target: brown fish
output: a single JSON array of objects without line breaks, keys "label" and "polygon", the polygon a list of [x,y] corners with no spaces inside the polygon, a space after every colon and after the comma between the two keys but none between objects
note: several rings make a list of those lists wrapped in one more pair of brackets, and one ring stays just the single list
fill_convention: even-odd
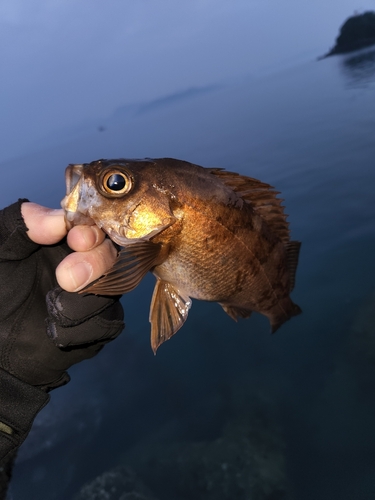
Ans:
[{"label": "brown fish", "polygon": [[121,248],[113,268],[81,292],[108,295],[127,293],[136,287],[149,270],[157,277],[150,312],[152,350],[156,351],[159,345],[176,333],[186,320],[191,303],[191,298],[218,302],[229,316],[248,318],[253,310],[269,317],[273,332],[292,316],[299,314],[302,310],[288,297],[294,285],[300,242],[290,241],[288,225],[278,194],[271,186],[252,178],[215,168],[206,168],[176,159],[164,158],[137,160],[130,159],[100,160],[85,164],[69,165],[66,170],[67,195],[62,202],[66,214],[67,228],[80,224],[97,224]]}]

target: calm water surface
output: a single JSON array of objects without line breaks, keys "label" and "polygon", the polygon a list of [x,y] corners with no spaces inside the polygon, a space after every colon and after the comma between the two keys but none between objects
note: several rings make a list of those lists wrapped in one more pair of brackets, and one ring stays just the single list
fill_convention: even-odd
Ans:
[{"label": "calm water surface", "polygon": [[257,315],[236,324],[217,305],[194,301],[187,325],[153,357],[149,344],[148,312],[153,284],[151,276],[123,300],[127,326],[126,332],[93,360],[70,369],[72,383],[52,394],[52,402],[39,416],[32,433],[20,453],[11,488],[12,498],[19,500],[38,499],[65,500],[77,492],[83,483],[121,462],[134,445],[145,448],[175,441],[213,439],[219,435],[224,424],[257,403],[281,431],[285,442],[286,470],[290,498],[308,500],[340,498],[362,500],[375,498],[375,434],[374,430],[375,348],[375,230],[375,51],[316,61],[258,80],[247,80],[200,91],[196,89],[175,98],[133,109],[121,109],[112,117],[97,124],[106,130],[88,130],[62,146],[46,147],[39,152],[1,165],[3,181],[0,187],[2,206],[24,195],[39,203],[57,206],[64,193],[64,168],[68,163],[94,160],[103,157],[176,157],[208,166],[219,166],[267,181],[283,193],[293,237],[303,242],[293,299],[304,311],[285,325],[272,337],[266,319]]}]

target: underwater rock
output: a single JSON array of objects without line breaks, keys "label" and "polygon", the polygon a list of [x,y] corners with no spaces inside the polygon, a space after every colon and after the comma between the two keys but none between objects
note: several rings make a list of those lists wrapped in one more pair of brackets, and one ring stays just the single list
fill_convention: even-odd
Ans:
[{"label": "underwater rock", "polygon": [[265,414],[245,414],[229,422],[224,428],[221,436],[211,441],[152,445],[148,451],[145,447],[138,451],[136,456],[127,457],[145,482],[163,500],[242,500],[287,500],[284,446],[280,433]]},{"label": "underwater rock", "polygon": [[[367,400],[369,394],[374,394],[375,390],[375,292],[360,307],[352,323],[341,348],[338,353],[334,369],[330,383],[341,383],[345,379],[346,398],[350,394],[353,399],[352,404],[358,404]],[[374,404],[375,410],[375,402],[373,398],[370,399]]]},{"label": "underwater rock", "polygon": [[[375,498],[374,472],[375,468],[375,435],[374,431],[375,397],[375,294],[359,308],[358,312],[346,329],[341,332],[342,345],[337,351],[337,356],[333,366],[331,376],[327,378],[325,386],[315,402],[311,401],[306,419],[309,423],[310,433],[310,454],[312,462],[319,464],[315,470],[316,477],[314,483],[315,491],[324,491],[327,498],[354,499],[366,499]],[[326,489],[330,482],[330,491]],[[319,498],[313,494],[312,498]]]},{"label": "underwater rock", "polygon": [[340,361],[345,365],[346,372],[350,374],[355,383],[357,397],[364,395],[365,398],[368,394],[373,394],[375,390],[375,292],[368,300],[364,302],[359,310],[355,320],[352,325],[351,331]]},{"label": "underwater rock", "polygon": [[375,12],[369,11],[361,14],[354,15],[347,19],[341,27],[339,35],[336,39],[336,45],[323,57],[327,57],[332,55],[346,53],[364,48],[375,44]]},{"label": "underwater rock", "polygon": [[[344,450],[353,457],[356,450],[360,456],[365,456],[366,451],[371,450],[371,456],[375,457],[375,436],[373,429],[375,410],[375,400],[373,396],[375,392],[375,292],[360,308],[347,332],[343,332],[345,339],[341,348],[338,352],[332,372],[329,378],[312,417],[315,422],[315,444],[318,448],[323,449],[327,448]],[[375,458],[371,459],[367,456],[368,463],[373,475],[373,469],[375,465]],[[319,425],[316,422],[324,423]]]},{"label": "underwater rock", "polygon": [[74,500],[157,500],[144,485],[139,480],[133,471],[129,467],[119,466],[102,474],[91,482],[82,487],[78,495],[74,496]]}]

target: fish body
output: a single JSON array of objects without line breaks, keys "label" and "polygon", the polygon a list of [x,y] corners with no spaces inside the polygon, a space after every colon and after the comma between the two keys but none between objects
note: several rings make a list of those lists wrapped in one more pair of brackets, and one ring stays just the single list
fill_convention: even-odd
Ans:
[{"label": "fish body", "polygon": [[113,268],[101,278],[84,289],[84,293],[94,293],[108,295],[127,293],[136,287],[147,272],[151,271],[157,279],[150,310],[151,342],[154,353],[160,344],[171,337],[185,323],[192,298],[218,302],[233,319],[249,317],[253,310],[268,317],[273,331],[301,309],[291,301],[289,294],[293,288],[300,242],[290,241],[288,225],[278,194],[272,187],[255,179],[220,169],[206,168],[179,160],[163,158],[138,160],[101,160],[86,164],[68,166],[66,172],[67,194],[62,202],[68,228],[78,224],[95,224],[103,229],[121,249]]}]

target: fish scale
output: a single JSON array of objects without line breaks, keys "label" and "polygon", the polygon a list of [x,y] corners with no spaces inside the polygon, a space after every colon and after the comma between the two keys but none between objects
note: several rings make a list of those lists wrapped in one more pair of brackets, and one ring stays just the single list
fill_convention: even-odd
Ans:
[{"label": "fish scale", "polygon": [[[215,221],[208,219],[206,215],[185,207],[186,216],[183,229],[180,235],[178,248],[170,253],[168,258],[164,263],[153,270],[154,274],[182,288],[193,298],[219,302],[225,299],[228,295],[233,296],[238,290],[236,275],[231,271],[239,257],[244,258],[237,243],[230,240],[231,232],[226,230],[227,235],[222,233],[220,240],[215,237],[213,242],[208,249],[207,239],[201,237],[201,232],[198,228],[204,227],[207,233],[217,234],[218,227],[222,229],[221,225]],[[243,272],[254,274],[254,268],[247,267]],[[191,258],[200,255],[199,259]]]}]

